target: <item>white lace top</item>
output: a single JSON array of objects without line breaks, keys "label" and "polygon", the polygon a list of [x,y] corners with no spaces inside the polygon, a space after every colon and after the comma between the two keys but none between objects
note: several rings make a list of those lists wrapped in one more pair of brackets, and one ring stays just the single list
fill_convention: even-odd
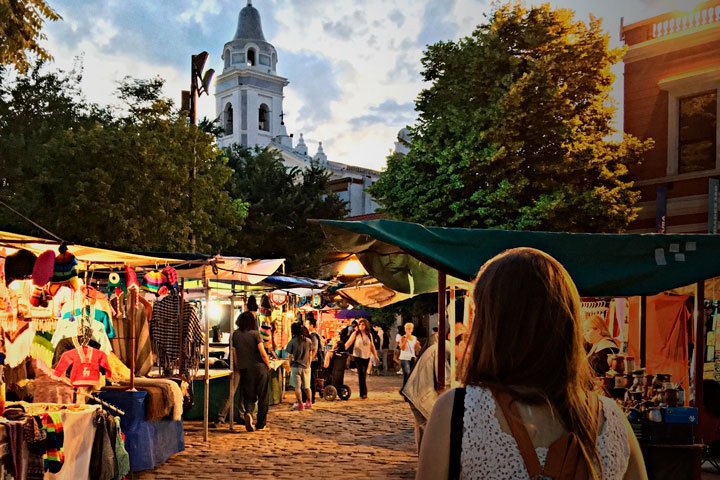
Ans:
[{"label": "white lace top", "polygon": [[[529,477],[515,439],[511,434],[503,431],[495,414],[497,406],[489,389],[469,385],[466,390],[461,460],[461,478],[469,480],[480,479],[490,480],[521,479],[525,480]],[[602,465],[603,479],[622,479],[627,469],[630,451],[622,412],[612,398],[600,397],[602,413],[604,418],[597,442],[598,451]],[[544,464],[549,448],[535,448],[540,462]]]}]

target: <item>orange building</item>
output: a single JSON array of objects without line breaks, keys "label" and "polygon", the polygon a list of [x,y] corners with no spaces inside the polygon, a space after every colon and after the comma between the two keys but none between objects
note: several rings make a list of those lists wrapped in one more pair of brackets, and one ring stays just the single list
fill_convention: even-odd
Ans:
[{"label": "orange building", "polygon": [[655,147],[645,155],[642,165],[635,167],[632,173],[642,194],[640,216],[630,227],[629,231],[681,233],[718,231],[718,180],[720,176],[720,158],[718,141],[718,89],[720,85],[720,0],[711,0],[698,4],[692,12],[672,12],[621,27],[622,38],[628,48],[624,61],[624,131],[642,139],[651,138],[655,140]]}]

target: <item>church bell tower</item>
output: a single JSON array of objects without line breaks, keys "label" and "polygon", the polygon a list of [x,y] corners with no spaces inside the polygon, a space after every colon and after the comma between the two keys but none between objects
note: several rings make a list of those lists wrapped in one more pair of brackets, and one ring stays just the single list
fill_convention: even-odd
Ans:
[{"label": "church bell tower", "polygon": [[218,138],[219,146],[226,147],[235,143],[248,147],[268,145],[273,139],[286,133],[282,120],[283,89],[288,84],[288,80],[276,74],[277,56],[276,48],[265,40],[259,12],[252,4],[252,0],[248,0],[247,4],[239,13],[238,25],[234,38],[225,44],[222,55],[224,66],[222,74],[217,77],[215,93],[216,101],[216,114],[225,133]]}]

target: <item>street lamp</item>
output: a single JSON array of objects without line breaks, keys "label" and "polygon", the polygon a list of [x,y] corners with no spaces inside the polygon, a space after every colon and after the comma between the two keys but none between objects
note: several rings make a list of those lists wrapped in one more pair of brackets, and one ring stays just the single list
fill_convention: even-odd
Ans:
[{"label": "street lamp", "polygon": [[[206,50],[196,55],[191,55],[191,80],[190,91],[182,91],[182,110],[188,109],[189,115],[189,120],[191,125],[196,125],[197,121],[197,97],[204,93],[209,95],[209,86],[214,74],[214,69],[209,69],[203,73],[205,64],[209,55]],[[189,204],[190,212],[193,212],[193,187],[196,176],[196,158],[195,149],[193,146],[193,165],[190,173]],[[190,236],[190,240],[193,252],[195,250],[196,244],[194,232],[191,229]]]},{"label": "street lamp", "polygon": [[196,105],[197,101],[197,97],[204,93],[209,95],[209,86],[214,74],[214,69],[209,69],[203,73],[203,70],[209,54],[205,51],[196,55],[192,55],[191,60],[191,79],[190,102],[190,107],[189,111],[191,124],[195,125],[197,120],[196,118],[197,112]]}]

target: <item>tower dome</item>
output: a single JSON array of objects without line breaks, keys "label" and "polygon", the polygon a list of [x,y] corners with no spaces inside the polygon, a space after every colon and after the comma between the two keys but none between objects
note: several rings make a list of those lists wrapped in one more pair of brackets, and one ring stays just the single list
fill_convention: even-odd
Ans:
[{"label": "tower dome", "polygon": [[267,73],[276,74],[277,52],[273,45],[266,41],[263,31],[261,19],[259,11],[252,5],[252,1],[248,0],[247,4],[239,13],[236,32],[232,40],[226,43],[222,55],[224,62],[224,72],[234,68],[250,68]]},{"label": "tower dome", "polygon": [[247,6],[240,11],[238,19],[238,24],[234,39],[249,40],[266,42],[263,32],[260,15],[259,11],[251,5],[253,1],[249,0]]}]

